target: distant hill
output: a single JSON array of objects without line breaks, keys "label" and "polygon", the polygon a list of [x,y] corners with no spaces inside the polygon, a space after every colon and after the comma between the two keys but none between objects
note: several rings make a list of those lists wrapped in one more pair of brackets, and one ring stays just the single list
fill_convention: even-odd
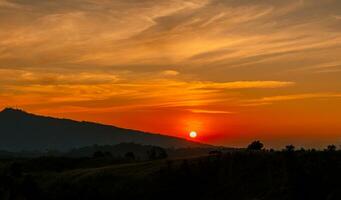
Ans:
[{"label": "distant hill", "polygon": [[166,148],[211,147],[213,146],[189,141],[184,139],[157,134],[153,134],[139,131],[120,128],[118,127],[88,122],[82,122],[66,119],[60,119],[32,114],[18,109],[7,108],[0,112],[0,150],[13,151],[40,151],[50,149],[62,151],[66,151],[71,149],[94,145],[111,145],[130,142],[139,144],[160,146]]}]

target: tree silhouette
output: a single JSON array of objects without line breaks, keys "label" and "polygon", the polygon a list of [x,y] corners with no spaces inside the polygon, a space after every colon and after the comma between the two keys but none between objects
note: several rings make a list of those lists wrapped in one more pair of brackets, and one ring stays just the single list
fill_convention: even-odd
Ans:
[{"label": "tree silhouette", "polygon": [[104,154],[105,157],[113,157],[112,153],[108,151],[107,150]]},{"label": "tree silhouette", "polygon": [[101,158],[105,156],[105,154],[101,151],[96,151],[95,153],[94,151],[93,158]]},{"label": "tree silhouette", "polygon": [[264,145],[259,141],[256,141],[252,142],[252,143],[248,145],[247,149],[250,150],[258,151],[263,149]]},{"label": "tree silhouette", "polygon": [[133,152],[128,152],[125,154],[125,158],[128,160],[135,160],[135,156]]},{"label": "tree silhouette", "polygon": [[296,151],[295,150],[295,146],[293,145],[288,145],[285,147],[285,151],[290,152]]},{"label": "tree silhouette", "polygon": [[165,149],[159,147],[158,149],[159,151],[159,157],[160,159],[164,159],[168,157],[168,155]]},{"label": "tree silhouette", "polygon": [[327,147],[327,151],[332,152],[336,151],[336,146],[334,145],[328,145]]},{"label": "tree silhouette", "polygon": [[159,159],[163,159],[168,157],[168,155],[165,149],[164,149],[160,147],[153,147],[146,153],[148,154],[148,158],[151,160]]},{"label": "tree silhouette", "polygon": [[222,155],[222,152],[218,150],[213,150],[209,152],[209,155],[218,156]]}]

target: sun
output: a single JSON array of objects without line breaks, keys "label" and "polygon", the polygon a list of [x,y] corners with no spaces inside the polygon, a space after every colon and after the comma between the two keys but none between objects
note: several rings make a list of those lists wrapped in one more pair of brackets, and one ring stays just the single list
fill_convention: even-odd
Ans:
[{"label": "sun", "polygon": [[195,131],[191,131],[189,134],[190,137],[192,138],[196,138],[197,136],[197,132]]}]

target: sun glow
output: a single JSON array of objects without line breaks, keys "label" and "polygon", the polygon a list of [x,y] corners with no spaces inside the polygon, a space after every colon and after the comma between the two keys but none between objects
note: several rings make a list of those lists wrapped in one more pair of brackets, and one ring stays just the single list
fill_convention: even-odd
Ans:
[{"label": "sun glow", "polygon": [[196,138],[197,136],[197,132],[195,131],[191,131],[189,134],[190,137],[192,138]]}]

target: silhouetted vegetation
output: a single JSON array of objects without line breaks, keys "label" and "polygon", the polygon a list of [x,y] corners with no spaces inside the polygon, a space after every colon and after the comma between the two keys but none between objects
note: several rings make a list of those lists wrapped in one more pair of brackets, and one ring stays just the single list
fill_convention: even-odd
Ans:
[{"label": "silhouetted vegetation", "polygon": [[[146,154],[146,160],[137,159],[133,148],[142,148],[132,144],[122,144],[122,148],[130,145],[133,149],[127,150],[119,156],[109,151],[107,147],[96,146],[90,157],[59,157],[47,156],[35,158],[5,158],[0,160],[0,200],[21,199],[33,200],[48,199],[54,200],[61,199],[162,199],[168,200],[181,199],[222,199],[251,200],[255,199],[270,200],[300,200],[304,199],[315,200],[332,200],[341,199],[341,151],[338,151],[335,145],[330,145],[323,151],[318,151],[314,149],[303,149],[295,150],[293,145],[286,146],[284,151],[268,150],[258,151],[264,149],[260,141],[255,141],[244,150],[225,151],[221,149],[207,149],[206,155],[192,156],[181,158],[167,158],[167,150],[153,146],[142,146]],[[174,148],[168,152],[175,152]]]},{"label": "silhouetted vegetation", "polygon": [[248,145],[247,149],[249,150],[258,151],[263,149],[264,145],[259,141],[256,141],[252,142],[252,143]]},{"label": "silhouetted vegetation", "polygon": [[128,152],[125,154],[125,158],[129,160],[135,160],[135,154],[132,152]]},{"label": "silhouetted vegetation", "polygon": [[218,156],[222,155],[222,152],[218,150],[213,150],[209,152],[209,155]]},{"label": "silhouetted vegetation", "polygon": [[165,149],[164,149],[160,147],[152,147],[148,152],[148,157],[150,160],[163,159],[168,157],[168,155]]},{"label": "silhouetted vegetation", "polygon": [[336,146],[334,145],[328,145],[327,147],[327,151],[332,152],[336,151]]},{"label": "silhouetted vegetation", "polygon": [[288,145],[285,147],[285,151],[290,152],[296,151],[295,150],[295,146],[293,145]]}]

